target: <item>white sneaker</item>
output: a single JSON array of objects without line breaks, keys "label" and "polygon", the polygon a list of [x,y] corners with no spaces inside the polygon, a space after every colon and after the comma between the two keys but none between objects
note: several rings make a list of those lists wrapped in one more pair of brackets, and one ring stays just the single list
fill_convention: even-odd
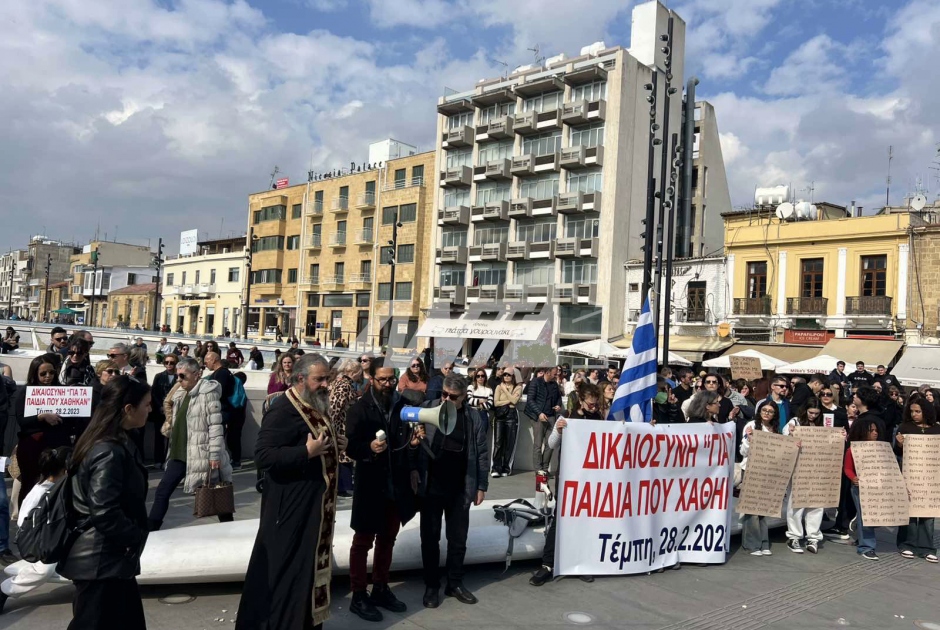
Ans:
[{"label": "white sneaker", "polygon": [[756,556],[762,556],[763,554],[761,550],[757,550],[749,553],[751,554],[749,555]]},{"label": "white sneaker", "polygon": [[770,556],[773,555],[771,550],[767,549],[768,550],[763,550],[761,551],[762,555],[766,556]]},{"label": "white sneaker", "polygon": [[491,478],[497,478],[501,476],[502,475],[498,472],[495,471],[491,473]]},{"label": "white sneaker", "polygon": [[510,473],[504,472],[499,476],[504,477],[508,477]]}]

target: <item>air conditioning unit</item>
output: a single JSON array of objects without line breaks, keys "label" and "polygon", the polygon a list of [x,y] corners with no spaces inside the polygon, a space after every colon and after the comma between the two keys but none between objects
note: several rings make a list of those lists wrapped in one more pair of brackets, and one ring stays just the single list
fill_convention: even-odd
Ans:
[{"label": "air conditioning unit", "polygon": [[277,305],[279,306],[283,306],[285,303],[286,302],[282,299],[278,299],[277,301]]}]

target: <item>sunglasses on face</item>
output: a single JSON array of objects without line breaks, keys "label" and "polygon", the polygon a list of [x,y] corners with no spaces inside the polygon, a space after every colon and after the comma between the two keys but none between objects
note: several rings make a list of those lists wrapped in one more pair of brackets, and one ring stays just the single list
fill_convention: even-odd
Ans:
[{"label": "sunglasses on face", "polygon": [[110,375],[115,375],[119,374],[119,370],[117,369],[112,368],[108,368],[102,371]]},{"label": "sunglasses on face", "polygon": [[445,391],[441,394],[442,400],[456,400],[462,397],[464,394],[456,394]]},{"label": "sunglasses on face", "polygon": [[391,377],[376,377],[375,380],[380,383],[385,384],[393,384],[397,383],[398,379],[393,376]]},{"label": "sunglasses on face", "polygon": [[112,359],[119,356],[124,356],[124,353],[109,353],[107,356],[107,357]]},{"label": "sunglasses on face", "polygon": [[584,406],[589,409],[594,409],[598,406],[598,402],[586,402],[585,401]]},{"label": "sunglasses on face", "polygon": [[707,380],[703,382],[705,383],[703,384],[710,385],[708,384],[717,385],[718,383],[718,381],[712,380]]},{"label": "sunglasses on face", "polygon": [[177,364],[177,362],[173,361],[167,361],[163,363],[167,367],[175,367]]},{"label": "sunglasses on face", "polygon": [[834,393],[830,392],[822,392],[821,395],[823,397],[832,397]]},{"label": "sunglasses on face", "polygon": [[413,368],[419,368],[422,367],[418,364],[411,364],[410,367]]},{"label": "sunglasses on face", "polygon": [[366,359],[364,358],[359,360],[360,363],[370,363],[371,361],[371,359]]}]

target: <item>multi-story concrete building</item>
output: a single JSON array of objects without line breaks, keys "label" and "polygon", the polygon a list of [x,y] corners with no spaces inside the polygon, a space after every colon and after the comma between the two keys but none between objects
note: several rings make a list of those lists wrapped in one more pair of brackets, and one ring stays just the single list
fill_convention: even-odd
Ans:
[{"label": "multi-story concrete building", "polygon": [[[96,240],[83,246],[81,250],[70,258],[69,279],[71,283],[69,294],[65,302],[67,307],[78,312],[77,321],[86,322],[90,325],[104,325],[108,318],[99,313],[99,309],[107,310],[107,293],[110,288],[119,288],[132,284],[153,282],[156,271],[153,267],[153,254],[148,246]],[[111,282],[116,268],[118,270],[117,277]],[[91,316],[95,310],[95,318]],[[127,274],[133,274],[130,278]]]},{"label": "multi-story concrete building", "polygon": [[12,314],[22,318],[28,315],[26,308],[26,286],[28,282],[29,260],[29,251],[25,250],[14,250],[0,256],[0,312],[8,319]]},{"label": "multi-story concrete building", "polygon": [[113,319],[116,324],[118,313],[109,313],[111,307],[108,297],[111,291],[122,289],[126,287],[155,283],[157,271],[153,266],[103,265],[99,263],[98,267],[84,272],[83,296],[90,300],[93,326],[110,326]]},{"label": "multi-story concrete building", "polygon": [[348,343],[402,347],[413,343],[423,307],[427,307],[430,291],[427,285],[431,260],[433,194],[428,193],[428,178],[435,167],[433,152],[425,152],[358,167],[352,172],[330,177],[313,177],[305,184],[249,195],[248,227],[251,240],[251,274],[248,295],[248,335],[273,339],[278,332],[327,343],[341,338]]},{"label": "multi-story concrete building", "polygon": [[226,331],[240,335],[242,310],[247,272],[246,237],[241,237],[199,242],[195,254],[170,257],[163,263],[162,282],[161,323],[167,326],[170,331],[181,334],[223,336]]},{"label": "multi-story concrete building", "polygon": [[66,280],[70,271],[70,260],[72,255],[76,254],[80,250],[77,246],[50,239],[44,236],[35,236],[30,239],[28,249],[29,263],[28,263],[26,295],[28,316],[37,321],[48,319],[48,313],[40,308],[40,296],[47,284],[53,284]]},{"label": "multi-story concrete building", "polygon": [[[634,7],[630,48],[587,46],[577,58],[552,57],[542,66],[526,66],[505,77],[482,81],[471,89],[438,99],[437,149],[440,168],[436,174],[435,205],[438,227],[435,236],[434,300],[450,304],[452,319],[469,317],[467,311],[498,302],[513,302],[533,309],[555,304],[552,344],[557,347],[596,337],[611,339],[622,334],[624,312],[625,260],[642,257],[643,225],[647,206],[650,127],[650,106],[645,85],[652,82],[653,68],[658,68],[658,122],[663,121],[665,44],[660,39],[672,17],[672,87],[682,87],[685,23],[657,1]],[[728,208],[717,200],[699,208],[695,224],[696,251],[720,250],[722,232],[711,228],[711,215]],[[670,99],[670,135],[681,132],[681,92]],[[474,353],[478,341],[466,340],[465,355]],[[654,153],[654,164],[659,166],[661,149],[669,145],[669,138]]]}]

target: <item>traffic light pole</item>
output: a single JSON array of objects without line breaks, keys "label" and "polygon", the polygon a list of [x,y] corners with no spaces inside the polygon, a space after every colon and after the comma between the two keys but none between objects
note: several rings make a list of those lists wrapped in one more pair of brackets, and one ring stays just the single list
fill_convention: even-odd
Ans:
[{"label": "traffic light pole", "polygon": [[162,263],[163,247],[162,238],[158,238],[158,248],[156,258],[156,270],[155,297],[153,311],[153,324],[152,328],[155,332],[159,330],[159,320],[161,293],[161,277]]}]

